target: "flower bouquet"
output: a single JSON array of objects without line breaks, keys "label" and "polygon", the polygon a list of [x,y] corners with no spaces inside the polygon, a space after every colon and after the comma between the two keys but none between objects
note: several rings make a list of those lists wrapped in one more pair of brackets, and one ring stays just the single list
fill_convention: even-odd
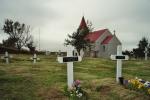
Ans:
[{"label": "flower bouquet", "polygon": [[136,77],[135,79],[125,80],[124,83],[125,87],[131,89],[129,90],[134,90],[146,93],[146,94],[150,95],[150,82],[148,81],[143,80]]},{"label": "flower bouquet", "polygon": [[74,82],[72,86],[73,87],[68,89],[67,85],[64,89],[66,97],[67,95],[70,99],[75,100],[87,100],[88,96],[86,92],[81,88],[81,82],[78,80],[74,81]]}]

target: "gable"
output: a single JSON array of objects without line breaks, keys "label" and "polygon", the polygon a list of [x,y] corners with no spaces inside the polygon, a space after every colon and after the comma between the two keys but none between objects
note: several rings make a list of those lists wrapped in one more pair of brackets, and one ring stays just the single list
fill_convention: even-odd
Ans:
[{"label": "gable", "polygon": [[113,37],[110,42],[114,44],[121,45],[121,44],[120,40],[115,36],[117,35],[113,35]]}]

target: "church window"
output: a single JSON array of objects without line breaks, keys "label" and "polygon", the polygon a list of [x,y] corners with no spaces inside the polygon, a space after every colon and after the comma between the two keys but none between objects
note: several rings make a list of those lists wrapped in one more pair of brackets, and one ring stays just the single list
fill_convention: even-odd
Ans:
[{"label": "church window", "polygon": [[104,44],[103,46],[103,51],[104,53],[106,48]]}]

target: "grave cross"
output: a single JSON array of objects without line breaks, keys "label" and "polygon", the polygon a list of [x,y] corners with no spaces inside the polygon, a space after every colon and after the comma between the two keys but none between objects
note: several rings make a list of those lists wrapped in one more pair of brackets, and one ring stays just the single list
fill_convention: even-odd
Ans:
[{"label": "grave cross", "polygon": [[81,56],[73,56],[73,48],[68,46],[67,53],[67,57],[58,57],[57,59],[59,63],[67,63],[67,79],[68,87],[71,88],[72,88],[73,80],[74,80],[73,77],[73,62],[77,61],[81,61],[82,60]]},{"label": "grave cross", "polygon": [[34,61],[32,62],[35,63],[36,63],[37,60],[39,60],[41,59],[36,57],[38,56],[35,54],[34,53],[33,57],[29,58]]},{"label": "grave cross", "polygon": [[61,50],[59,50],[57,56],[61,56]]},{"label": "grave cross", "polygon": [[6,51],[4,56],[1,57],[2,60],[3,58],[6,62],[6,64],[9,64],[9,59],[13,57],[9,55],[7,51]]},{"label": "grave cross", "polygon": [[149,54],[148,49],[149,48],[145,47],[145,52],[144,50],[145,56],[145,60],[147,60],[148,56],[148,52]]},{"label": "grave cross", "polygon": [[130,58],[126,55],[122,55],[122,47],[123,46],[119,45],[117,47],[117,55],[111,55],[111,59],[113,60],[117,60],[117,68],[116,73],[117,71],[116,76],[116,80],[118,84],[119,82],[119,78],[123,77],[122,76],[122,60],[127,60]]}]

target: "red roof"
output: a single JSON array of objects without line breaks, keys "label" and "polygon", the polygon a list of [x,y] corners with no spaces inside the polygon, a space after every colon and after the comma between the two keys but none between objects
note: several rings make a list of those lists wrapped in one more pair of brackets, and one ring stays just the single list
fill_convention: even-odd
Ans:
[{"label": "red roof", "polygon": [[82,29],[87,27],[84,17],[83,15],[81,22],[79,26],[79,29]]},{"label": "red roof", "polygon": [[110,40],[111,40],[113,36],[111,35],[108,36],[103,40],[101,44],[108,44]]},{"label": "red roof", "polygon": [[86,39],[90,41],[90,42],[94,42],[108,29],[102,29],[104,30],[95,31],[88,34],[85,38]]}]

